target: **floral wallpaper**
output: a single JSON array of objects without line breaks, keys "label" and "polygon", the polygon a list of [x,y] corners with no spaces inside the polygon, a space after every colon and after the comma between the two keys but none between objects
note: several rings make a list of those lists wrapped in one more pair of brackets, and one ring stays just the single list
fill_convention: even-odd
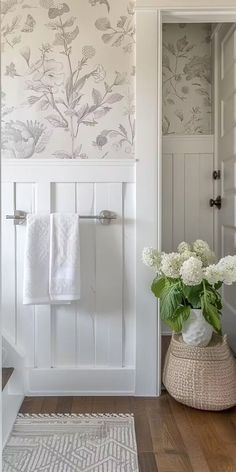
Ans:
[{"label": "floral wallpaper", "polygon": [[24,159],[35,158],[85,159],[96,158],[123,158],[132,157],[134,153],[135,125],[134,90],[135,62],[135,35],[134,2],[126,0],[67,0],[63,3],[53,0],[1,0],[2,36],[2,139],[3,157]]},{"label": "floral wallpaper", "polygon": [[165,135],[174,134],[211,134],[212,131],[211,120],[212,115],[211,110],[211,25],[207,24],[165,24],[163,27],[163,132]]}]

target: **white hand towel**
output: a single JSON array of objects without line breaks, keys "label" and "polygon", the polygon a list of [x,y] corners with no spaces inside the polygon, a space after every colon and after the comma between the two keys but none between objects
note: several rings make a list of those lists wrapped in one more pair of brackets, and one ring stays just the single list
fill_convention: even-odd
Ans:
[{"label": "white hand towel", "polygon": [[27,219],[24,266],[23,299],[23,304],[67,304],[74,300],[79,299],[80,291],[79,239],[79,219],[78,215],[61,215],[57,214],[47,215],[42,215],[28,214]]},{"label": "white hand towel", "polygon": [[50,303],[49,296],[49,257],[50,221],[50,215],[43,215],[27,214],[26,240],[25,247],[24,270],[23,295],[23,304],[43,304]]},{"label": "white hand towel", "polygon": [[49,290],[50,298],[53,302],[78,300],[80,297],[80,256],[79,233],[79,215],[75,214],[57,214],[55,213],[50,215],[50,254],[49,277]]}]

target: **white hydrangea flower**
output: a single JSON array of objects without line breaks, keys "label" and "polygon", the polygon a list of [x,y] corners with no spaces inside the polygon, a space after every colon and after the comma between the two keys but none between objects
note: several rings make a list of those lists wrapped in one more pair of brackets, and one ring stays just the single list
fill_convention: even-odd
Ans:
[{"label": "white hydrangea flower", "polygon": [[204,267],[206,267],[213,264],[216,260],[216,257],[214,252],[210,250],[208,251],[204,252],[206,253],[197,254],[197,258],[198,256],[202,261]]},{"label": "white hydrangea flower", "polygon": [[177,251],[181,254],[186,252],[190,252],[191,250],[191,245],[188,243],[184,241],[182,241],[178,246]]},{"label": "white hydrangea flower", "polygon": [[236,256],[230,256],[230,255],[223,258],[218,262],[217,266],[219,271],[221,271],[222,275],[222,279],[223,281],[226,285],[230,285],[234,282],[236,282]]},{"label": "white hydrangea flower", "polygon": [[210,250],[210,248],[207,242],[200,239],[197,239],[192,245],[193,251],[197,253],[203,253]]},{"label": "white hydrangea flower", "polygon": [[162,255],[160,252],[155,249],[151,247],[146,247],[143,249],[142,256],[142,260],[144,264],[155,269],[157,271],[159,271],[160,265],[161,263]]},{"label": "white hydrangea flower", "polygon": [[179,255],[181,255],[181,259],[182,263],[187,260],[191,257],[197,257],[195,253],[193,251],[187,250],[183,252]]},{"label": "white hydrangea flower", "polygon": [[173,252],[172,253],[166,254],[164,253],[162,257],[161,266],[161,270],[164,275],[168,277],[174,278],[178,278],[180,275],[180,270],[182,263],[181,256],[179,253]]},{"label": "white hydrangea flower", "polygon": [[204,241],[199,239],[200,240],[196,240],[193,244],[193,251],[195,252],[196,256],[200,258],[202,262],[204,267],[206,267],[215,262],[216,258],[215,253],[212,251],[211,250],[207,242]]},{"label": "white hydrangea flower", "polygon": [[184,262],[180,270],[180,273],[183,281],[185,285],[192,286],[198,285],[202,282],[203,276],[202,261],[196,257],[191,257],[185,261]]},{"label": "white hydrangea flower", "polygon": [[206,279],[207,280],[209,284],[214,285],[219,282],[222,282],[223,280],[223,274],[218,265],[219,264],[213,264],[204,269],[204,279]]}]

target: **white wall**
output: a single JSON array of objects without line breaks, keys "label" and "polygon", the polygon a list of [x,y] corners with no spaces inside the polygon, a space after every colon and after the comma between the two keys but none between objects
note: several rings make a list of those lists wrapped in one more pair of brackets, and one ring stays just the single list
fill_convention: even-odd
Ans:
[{"label": "white wall", "polygon": [[[55,369],[62,369],[105,370],[105,374],[114,375],[113,369],[120,369],[121,377],[117,373],[118,386],[113,383],[111,376],[102,386],[103,374],[93,388],[95,392],[120,391],[129,393],[134,391],[133,375],[135,364],[135,199],[134,166],[132,162],[112,163],[77,162],[70,164],[49,162],[46,169],[41,161],[18,163],[12,161],[3,168],[3,293],[3,327],[16,345],[22,346],[26,353],[26,366],[35,371],[42,369],[51,372]],[[117,215],[117,219],[108,226],[103,226],[94,220],[80,220],[81,279],[81,300],[68,306],[23,306],[22,300],[23,262],[25,238],[25,225],[14,226],[12,221],[5,219],[6,214],[13,214],[14,209],[40,213],[59,212],[77,212],[81,215],[90,215],[97,214],[104,209],[113,210]],[[90,373],[81,385],[79,378],[72,390],[89,392],[91,379],[95,373]],[[129,382],[122,381],[122,368],[130,371]],[[70,390],[68,383],[62,381],[62,392]],[[35,386],[29,382],[29,390],[34,393]],[[49,384],[45,388],[61,390]],[[44,384],[42,379],[40,390],[44,391]],[[38,376],[34,372],[34,379]],[[75,376],[71,373],[71,379]]]}]

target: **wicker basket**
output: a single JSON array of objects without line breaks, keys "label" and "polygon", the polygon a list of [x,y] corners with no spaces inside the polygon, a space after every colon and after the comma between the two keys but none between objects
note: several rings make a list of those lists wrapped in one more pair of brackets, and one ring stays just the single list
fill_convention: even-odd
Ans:
[{"label": "wicker basket", "polygon": [[163,382],[170,395],[183,404],[199,409],[206,410],[222,410],[227,409],[236,405],[236,362],[232,354],[228,345],[226,336],[222,337],[214,334],[210,343],[207,347],[193,347],[184,343],[181,335],[173,335],[166,357],[163,376]]}]

